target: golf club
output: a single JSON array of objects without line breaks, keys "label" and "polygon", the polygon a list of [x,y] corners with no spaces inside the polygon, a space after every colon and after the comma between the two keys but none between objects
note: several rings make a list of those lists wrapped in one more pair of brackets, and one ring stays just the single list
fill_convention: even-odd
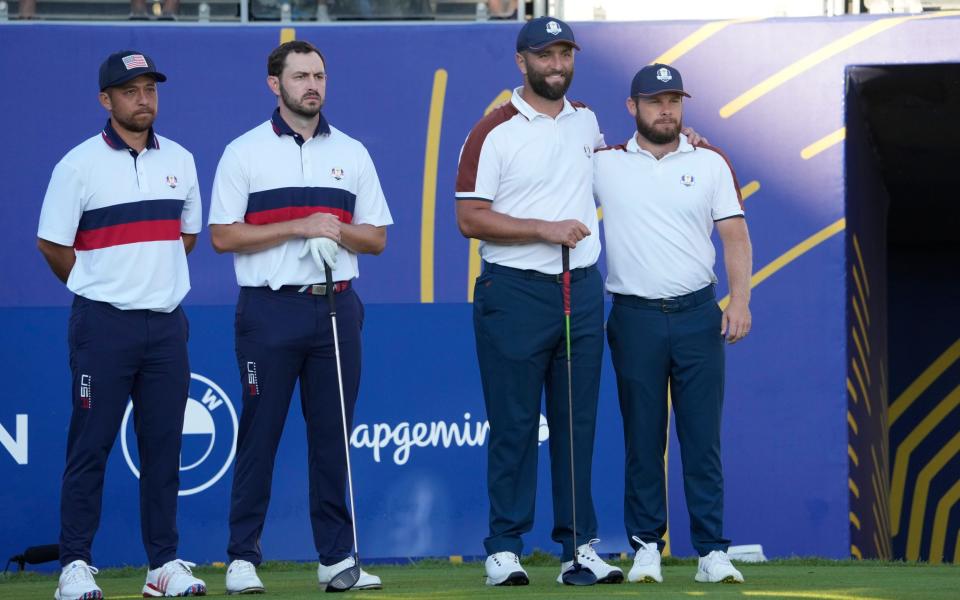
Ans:
[{"label": "golf club", "polygon": [[583,567],[578,560],[577,531],[576,518],[576,493],[574,459],[573,414],[571,342],[570,324],[571,316],[571,283],[569,259],[569,250],[568,246],[562,246],[562,282],[565,323],[566,358],[568,386],[568,414],[570,457],[570,475],[571,479],[573,540],[574,549],[572,567],[562,573],[562,580],[565,585],[584,586],[592,585],[597,582],[597,578],[590,570]]},{"label": "golf club", "polygon": [[326,294],[328,299],[334,343],[340,406],[341,411],[348,482],[351,521],[353,537],[354,565],[336,574],[327,584],[325,592],[344,592],[356,585],[361,575],[355,517],[354,498],[350,459],[348,430],[343,389],[343,383],[336,317],[335,292],[331,267],[325,263]]}]

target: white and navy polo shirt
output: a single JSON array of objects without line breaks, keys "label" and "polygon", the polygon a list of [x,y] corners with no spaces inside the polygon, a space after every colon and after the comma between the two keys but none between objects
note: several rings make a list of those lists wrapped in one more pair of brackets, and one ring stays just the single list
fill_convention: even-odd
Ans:
[{"label": "white and navy polo shirt", "polygon": [[638,145],[635,137],[625,144],[604,149],[595,155],[594,189],[603,210],[604,230],[608,271],[606,289],[612,293],[658,299],[681,296],[701,289],[718,280],[714,272],[715,252],[711,237],[715,222],[744,215],[737,179],[729,162],[718,149],[710,146],[692,146],[681,133],[678,149],[659,160]]},{"label": "white and navy polo shirt", "polygon": [[[599,229],[592,187],[594,150],[603,146],[603,139],[594,113],[583,104],[569,102],[565,97],[563,109],[555,119],[538,112],[520,97],[521,87],[513,91],[511,102],[493,111],[475,125],[461,150],[456,187],[456,198],[460,200],[483,200],[492,202],[492,210],[517,218],[530,218],[552,221],[575,219],[586,225],[592,234],[580,242],[571,252],[571,269],[595,265],[600,253]],[[535,270],[546,274],[556,274],[562,271],[560,247],[545,243],[515,244],[511,245],[480,241],[480,253],[484,261],[514,268]]]},{"label": "white and navy polo shirt", "polygon": [[[211,200],[209,224],[243,223],[261,225],[292,220],[318,212],[335,214],[344,223],[383,226],[393,223],[373,162],[362,144],[327,123],[322,115],[312,138],[305,140],[283,121],[277,109],[269,120],[231,142],[226,148],[217,169]],[[235,270],[239,286],[279,288],[284,285],[300,285],[325,282],[325,273],[309,258],[299,259],[305,239],[294,239],[259,252],[235,254]],[[357,255],[341,246],[333,276],[336,281],[349,280],[359,276]]]},{"label": "white and navy polo shirt", "polygon": [[66,283],[69,290],[88,299],[109,303],[122,310],[145,309],[168,313],[176,309],[190,288],[188,267],[181,233],[197,234],[202,228],[201,202],[193,155],[174,142],[150,132],[146,149],[138,154],[123,141],[108,121],[102,132],[72,149],[55,167],[42,205],[38,237],[60,245],[74,247],[77,260]]}]

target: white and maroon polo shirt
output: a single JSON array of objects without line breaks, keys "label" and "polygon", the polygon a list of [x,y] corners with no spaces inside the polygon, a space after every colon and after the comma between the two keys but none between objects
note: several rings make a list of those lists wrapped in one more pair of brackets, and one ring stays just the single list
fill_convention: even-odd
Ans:
[{"label": "white and maroon polo shirt", "polygon": [[[516,88],[509,103],[493,111],[474,126],[461,151],[456,186],[456,199],[461,200],[482,200],[492,202],[492,210],[517,218],[529,218],[551,221],[575,219],[586,225],[592,234],[580,242],[571,252],[571,269],[595,265],[600,253],[599,229],[592,187],[594,150],[603,146],[603,139],[594,113],[584,105],[564,99],[564,107],[556,119],[539,113],[520,97],[521,88]],[[560,246],[545,243],[503,244],[481,241],[480,254],[486,262],[556,275],[562,271]]]},{"label": "white and maroon polo shirt", "polygon": [[675,297],[699,290],[718,280],[713,270],[716,254],[711,235],[716,221],[744,216],[739,188],[732,166],[719,150],[710,146],[693,147],[681,133],[679,148],[658,160],[638,145],[635,136],[625,144],[611,147],[598,152],[595,157],[594,190],[602,207],[608,272],[606,288],[609,292],[657,299]]},{"label": "white and maroon polo shirt", "polygon": [[69,290],[85,298],[108,303],[122,310],[146,309],[170,313],[178,306],[190,288],[188,266],[180,233],[197,234],[202,228],[201,202],[193,156],[177,143],[150,132],[146,150],[138,154],[123,141],[109,122],[102,132],[72,149],[55,167],[42,205],[38,237],[60,245],[74,247],[77,259],[66,284]]}]

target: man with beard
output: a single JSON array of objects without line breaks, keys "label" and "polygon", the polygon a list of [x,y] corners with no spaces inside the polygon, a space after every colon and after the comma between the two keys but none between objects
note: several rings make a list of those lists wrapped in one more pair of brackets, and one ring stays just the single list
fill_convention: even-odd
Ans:
[{"label": "man with beard", "polygon": [[171,140],[157,135],[152,128],[158,109],[158,83],[167,80],[148,56],[132,49],[111,54],[99,68],[99,101],[110,116],[102,131],[71,150],[54,169],[42,206],[37,245],[56,276],[74,293],[68,333],[73,402],[61,496],[60,560],[63,568],[54,597],[60,600],[97,600],[103,596],[93,577],[97,570],[90,565],[92,541],[99,523],[106,462],[131,396],[140,460],[141,533],[149,565],[143,596],[204,595],[205,583],[192,576],[191,564],[177,558],[178,535],[176,519],[182,434],[190,377],[187,349],[188,323],[180,303],[190,288],[187,258],[203,222],[193,155]]},{"label": "man with beard", "polygon": [[[669,65],[655,64],[642,68],[634,77],[626,104],[639,132],[626,143],[596,153],[594,187],[604,212],[608,270],[606,288],[615,298],[606,328],[616,373],[625,434],[626,456],[625,528],[636,553],[629,581],[661,582],[660,554],[667,525],[664,455],[667,441],[668,385],[670,389],[682,459],[685,489],[693,544],[700,557],[696,582],[743,582],[743,577],[726,556],[729,540],[723,538],[723,480],[720,453],[720,428],[724,381],[724,339],[733,344],[747,335],[751,327],[750,301],[751,247],[736,178],[724,155],[709,145],[692,146],[681,131],[684,91],[680,73]],[[715,299],[715,250],[710,237],[715,226],[722,242],[730,292],[730,304],[722,311]]]},{"label": "man with beard", "polygon": [[[600,252],[597,215],[592,190],[592,155],[604,143],[595,115],[585,105],[565,99],[574,74],[574,51],[579,49],[570,26],[555,18],[538,18],[527,22],[518,34],[515,59],[524,85],[515,89],[511,101],[491,112],[472,129],[461,152],[456,188],[458,226],[464,236],[479,239],[484,271],[475,283],[474,320],[478,359],[490,429],[487,483],[490,504],[489,535],[485,540],[487,585],[527,585],[529,578],[517,559],[522,550],[522,535],[532,529],[535,501],[541,392],[546,391],[546,419],[552,432],[549,444],[554,512],[552,538],[562,546],[561,575],[573,566],[573,555],[603,583],[622,583],[623,571],[605,564],[594,550],[597,523],[591,495],[591,467],[603,345],[603,294],[601,277],[596,265]],[[561,280],[563,246],[570,249],[573,428],[573,450],[576,473],[576,538],[574,532],[568,417],[568,389]]]},{"label": "man with beard", "polygon": [[[350,283],[358,274],[357,254],[380,254],[386,245],[386,226],[393,223],[372,161],[365,147],[329,124],[321,112],[325,97],[327,72],[324,56],[310,42],[291,41],[276,48],[269,56],[267,84],[279,101],[271,119],[229,143],[221,159],[214,182],[209,221],[213,246],[219,252],[233,252],[239,291],[236,319],[236,346],[243,398],[230,510],[229,566],[226,575],[227,593],[253,593],[265,590],[254,569],[262,560],[260,541],[268,505],[274,462],[294,387],[299,379],[301,404],[307,430],[310,510],[313,537],[319,560],[318,579],[321,585],[353,565],[351,516],[344,501],[347,477],[337,380],[337,368],[327,294],[335,294],[347,424],[351,423],[359,386],[363,305]],[[355,589],[381,588],[379,578],[363,571]],[[335,282],[331,288],[325,282],[325,264],[332,269]]]}]

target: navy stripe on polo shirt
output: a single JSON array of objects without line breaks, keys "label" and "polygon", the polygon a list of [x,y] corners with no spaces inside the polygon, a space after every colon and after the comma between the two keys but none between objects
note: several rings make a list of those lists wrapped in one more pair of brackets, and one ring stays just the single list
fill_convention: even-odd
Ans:
[{"label": "navy stripe on polo shirt", "polygon": [[181,218],[185,200],[168,199],[139,201],[121,204],[84,211],[80,219],[74,245],[77,251],[86,251],[139,242],[180,240]]},{"label": "navy stripe on polo shirt", "polygon": [[356,195],[350,191],[338,188],[320,187],[285,187],[249,193],[244,222],[251,224],[260,225],[297,219],[319,212],[335,214],[343,223],[352,223],[356,200]]}]

